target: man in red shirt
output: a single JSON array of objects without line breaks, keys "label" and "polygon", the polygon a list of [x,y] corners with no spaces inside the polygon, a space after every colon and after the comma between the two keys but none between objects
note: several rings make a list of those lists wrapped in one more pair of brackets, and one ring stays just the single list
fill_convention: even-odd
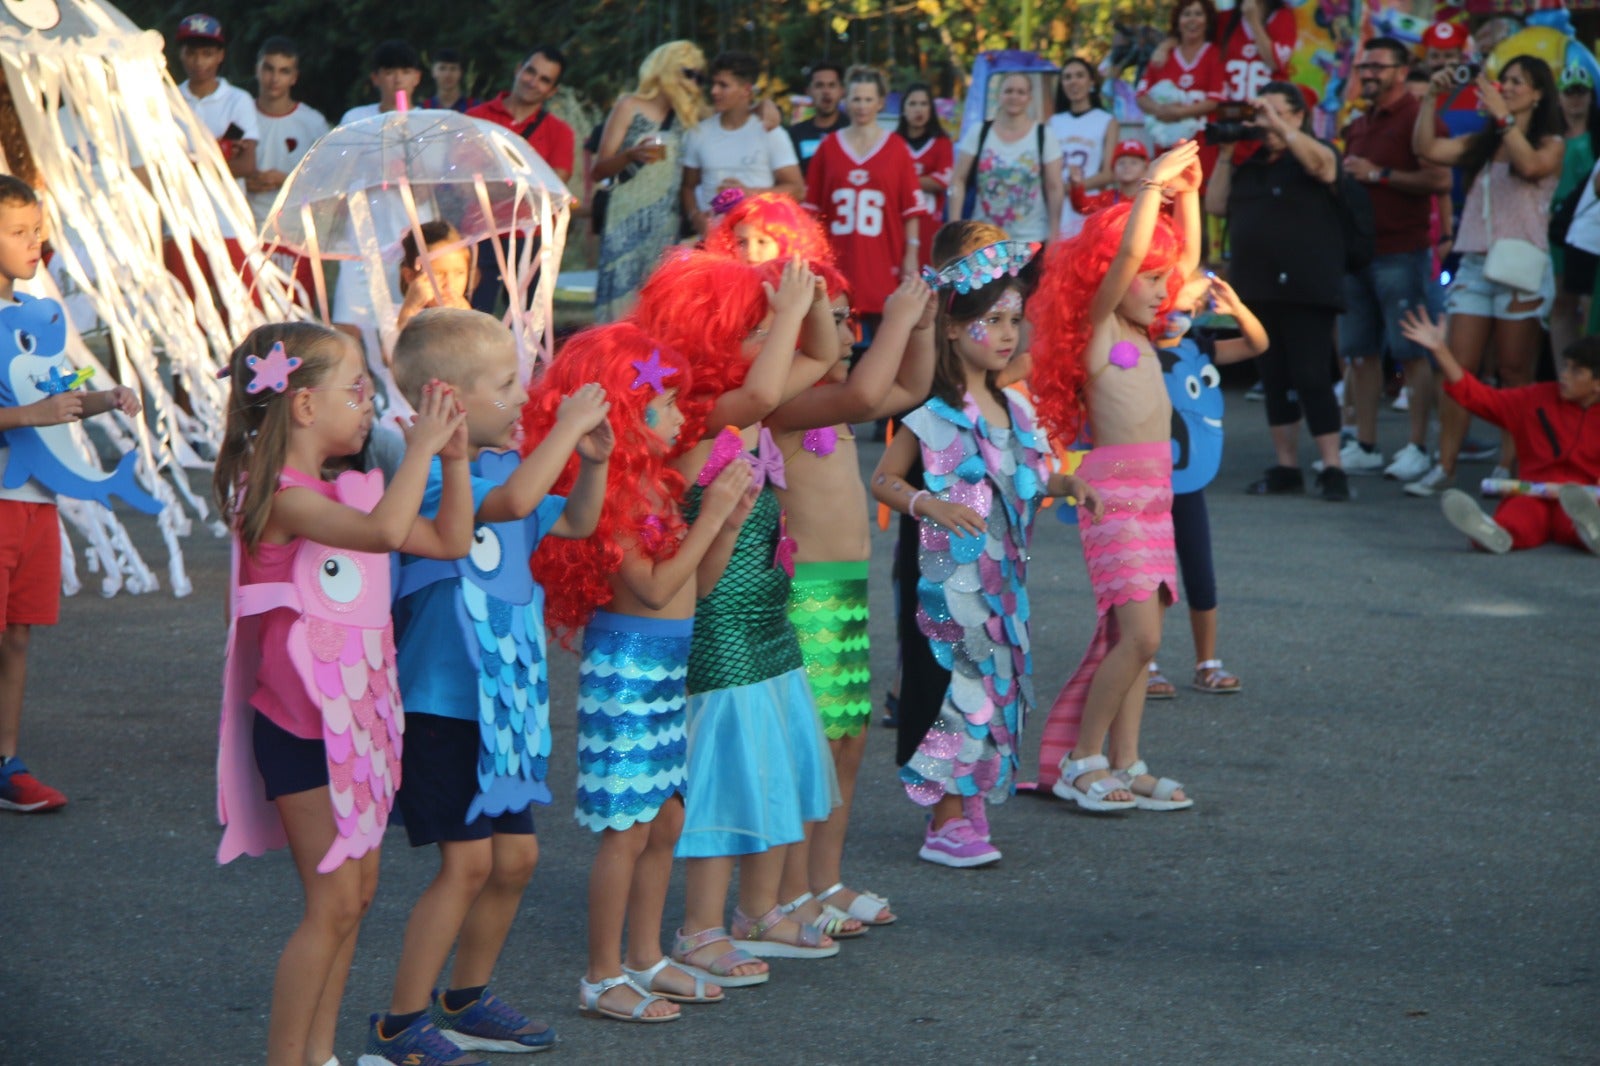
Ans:
[{"label": "man in red shirt", "polygon": [[[1419,160],[1411,145],[1420,102],[1405,86],[1410,54],[1404,43],[1382,36],[1367,41],[1353,66],[1368,109],[1345,128],[1344,172],[1367,186],[1375,223],[1375,254],[1370,264],[1345,276],[1346,309],[1339,321],[1340,354],[1350,368],[1347,387],[1353,391],[1358,436],[1340,452],[1345,470],[1353,474],[1383,472],[1389,477],[1410,482],[1430,470],[1426,437],[1433,396],[1432,371],[1424,350],[1401,335],[1400,320],[1405,310],[1429,304],[1426,286],[1433,284],[1430,239],[1430,207],[1433,196],[1449,190],[1450,171]],[[1410,397],[1411,440],[1386,467],[1377,445],[1377,412],[1381,400],[1384,351],[1403,366]]]},{"label": "man in red shirt", "polygon": [[564,54],[553,45],[538,45],[516,71],[511,89],[468,111],[468,116],[493,122],[522,135],[564,182],[570,180],[574,166],[575,136],[570,126],[546,110],[545,105],[557,90],[566,62]]},{"label": "man in red shirt", "polygon": [[[556,173],[563,183],[570,181],[574,165],[575,135],[570,126],[548,111],[546,104],[557,90],[566,62],[564,54],[555,45],[541,44],[532,50],[515,74],[511,89],[468,111],[467,116],[496,123],[522,136]],[[470,299],[474,309],[494,314],[503,283],[494,249],[484,243],[479,249],[479,282]],[[513,243],[508,242],[506,256],[519,254]],[[530,300],[536,283],[530,282],[528,290]]]}]

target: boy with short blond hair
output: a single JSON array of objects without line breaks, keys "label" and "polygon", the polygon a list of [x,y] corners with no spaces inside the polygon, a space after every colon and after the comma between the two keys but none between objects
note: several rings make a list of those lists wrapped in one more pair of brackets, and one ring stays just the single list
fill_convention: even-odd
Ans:
[{"label": "boy with short blond hair", "polygon": [[[61,544],[54,490],[31,477],[13,488],[0,487],[0,809],[26,813],[52,811],[66,805],[65,795],[35,779],[17,754],[31,630],[34,625],[53,625],[59,620]],[[0,482],[4,481],[11,454],[9,431],[67,424],[117,408],[131,415],[141,410],[137,394],[122,386],[92,393],[70,386],[25,403],[13,393],[10,383],[0,383]],[[0,175],[0,316],[21,305],[14,291],[15,282],[34,277],[42,257],[43,212],[35,190],[12,175]]]},{"label": "boy with short blond hair", "polygon": [[[544,775],[550,746],[543,591],[532,578],[527,561],[543,535],[582,538],[593,532],[603,501],[612,440],[603,391],[589,384],[562,401],[554,428],[523,460],[511,448],[527,396],[511,332],[492,317],[475,311],[439,308],[420,311],[399,335],[394,355],[395,381],[413,404],[430,379],[451,384],[466,408],[477,524],[469,557],[449,563],[402,555],[394,609],[398,668],[408,735],[398,802],[412,846],[438,844],[441,870],[411,910],[388,1013],[372,1015],[366,1055],[396,1063],[420,1061],[463,1066],[480,1060],[457,1051],[534,1052],[554,1044],[554,1032],[496,998],[486,987],[539,854],[530,805],[551,802]],[[568,499],[547,494],[575,451],[581,459],[580,473]],[[437,509],[442,483],[437,465],[431,474],[421,513]],[[434,991],[453,945],[457,952],[450,980]]]}]

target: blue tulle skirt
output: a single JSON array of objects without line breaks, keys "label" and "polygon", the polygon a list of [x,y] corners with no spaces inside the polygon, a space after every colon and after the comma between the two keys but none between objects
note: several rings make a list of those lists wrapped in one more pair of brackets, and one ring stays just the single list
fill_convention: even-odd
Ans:
[{"label": "blue tulle skirt", "polygon": [[693,620],[656,619],[598,611],[585,630],[578,691],[578,763],[576,821],[594,831],[621,830],[653,819],[667,799],[683,792],[686,773],[687,743],[685,683]]},{"label": "blue tulle skirt", "polygon": [[688,759],[685,824],[676,852],[680,859],[754,854],[803,839],[803,823],[825,819],[841,799],[832,760],[814,705],[803,667],[759,683],[690,695],[688,702]]}]

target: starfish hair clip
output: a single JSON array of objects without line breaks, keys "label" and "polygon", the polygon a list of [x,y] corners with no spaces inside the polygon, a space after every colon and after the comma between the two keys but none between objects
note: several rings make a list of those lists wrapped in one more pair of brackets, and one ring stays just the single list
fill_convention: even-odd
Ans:
[{"label": "starfish hair clip", "polygon": [[963,295],[984,287],[1006,276],[1016,277],[1042,246],[1037,242],[1006,240],[980,248],[934,272],[924,267],[924,277],[933,288],[944,291],[953,290]]},{"label": "starfish hair clip", "polygon": [[679,374],[677,367],[662,366],[660,348],[654,348],[647,359],[630,361],[637,375],[629,387],[635,390],[647,384],[659,396],[666,391],[665,379]]},{"label": "starfish hair clip", "polygon": [[276,342],[264,359],[251,354],[246,357],[246,364],[252,372],[252,377],[245,389],[248,394],[255,395],[265,390],[281,393],[287,390],[289,376],[303,364],[299,357],[287,357],[282,342]]}]

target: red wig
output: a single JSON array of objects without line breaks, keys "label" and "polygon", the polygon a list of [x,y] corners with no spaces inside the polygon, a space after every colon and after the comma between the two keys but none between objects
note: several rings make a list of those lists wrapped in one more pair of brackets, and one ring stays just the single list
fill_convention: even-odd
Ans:
[{"label": "red wig", "polygon": [[669,253],[643,286],[632,318],[644,333],[683,354],[693,366],[693,385],[680,391],[678,404],[686,420],[678,450],[687,451],[704,436],[706,421],[718,397],[742,383],[750,365],[742,353],[743,342],[761,325],[769,306],[763,283],[776,287],[783,267],[780,261],[754,266],[703,250]]},{"label": "red wig", "polygon": [[[600,383],[610,404],[608,419],[615,438],[603,508],[595,533],[584,539],[545,538],[532,557],[532,572],[546,592],[546,621],[570,650],[573,636],[612,596],[609,579],[618,571],[625,551],[639,550],[652,559],[668,558],[676,552],[684,527],[675,507],[661,504],[681,498],[685,479],[668,464],[669,448],[645,422],[645,411],[658,393],[635,364],[660,363],[663,388],[679,390],[680,398],[691,390],[690,362],[670,347],[659,344],[629,321],[589,328],[573,336],[535,382],[522,416],[525,455],[551,432],[561,400],[588,382]],[[580,459],[574,454],[551,491],[565,495],[576,481]]]},{"label": "red wig", "polygon": [[[1085,358],[1092,331],[1089,307],[1121,245],[1132,204],[1125,202],[1089,215],[1079,235],[1054,244],[1048,251],[1041,280],[1026,312],[1035,329],[1031,345],[1034,362],[1029,384],[1036,397],[1039,417],[1056,441],[1065,446],[1076,440],[1084,420],[1084,392],[1087,381]],[[1183,239],[1167,213],[1161,211],[1139,273],[1175,268],[1183,251]],[[1167,296],[1149,330],[1153,338],[1159,334],[1183,281],[1174,269],[1167,279]]]},{"label": "red wig", "polygon": [[749,224],[762,231],[779,246],[778,259],[787,259],[797,255],[811,265],[833,264],[834,254],[824,230],[813,214],[785,194],[768,192],[745,198],[717,223],[704,240],[706,250],[732,258],[738,258],[735,229],[741,224]]}]

